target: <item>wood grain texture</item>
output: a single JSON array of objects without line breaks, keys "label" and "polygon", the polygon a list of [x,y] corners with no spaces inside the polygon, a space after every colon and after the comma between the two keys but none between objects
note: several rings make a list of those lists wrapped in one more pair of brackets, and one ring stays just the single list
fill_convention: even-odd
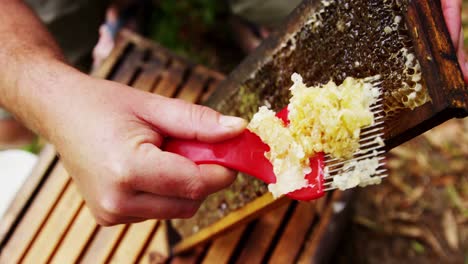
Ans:
[{"label": "wood grain texture", "polygon": [[390,149],[454,117],[464,117],[468,115],[468,90],[458,63],[455,50],[451,42],[447,28],[446,28],[439,1],[414,0],[410,2],[406,19],[412,37],[416,55],[421,65],[422,75],[432,101],[414,110],[406,110],[399,113],[397,117],[389,119],[386,124],[387,148]]},{"label": "wood grain texture", "polygon": [[198,101],[199,98],[201,98],[202,94],[207,83],[209,77],[205,75],[200,74],[198,69],[196,68],[191,71],[187,81],[184,85],[180,92],[177,96],[177,98],[193,103]]},{"label": "wood grain texture", "polygon": [[283,197],[278,199],[273,203],[271,202],[275,199],[268,193],[239,209],[229,214],[219,221],[203,229],[197,233],[178,242],[173,248],[174,254],[178,254],[188,250],[195,246],[203,243],[233,229],[246,223],[265,212],[277,207],[288,201],[288,198]]},{"label": "wood grain texture", "polygon": [[22,261],[26,263],[44,263],[51,259],[55,249],[58,245],[72,223],[80,208],[83,202],[77,188],[74,184],[69,184],[63,195],[58,202],[58,203],[50,215],[25,256]]},{"label": "wood grain texture", "polygon": [[150,264],[165,263],[169,259],[170,255],[170,249],[169,244],[167,238],[167,226],[164,221],[160,221],[155,234],[152,236],[151,240],[146,248],[145,248],[141,258],[138,262],[141,264],[145,264],[152,263]]},{"label": "wood grain texture", "polygon": [[141,66],[142,70],[140,74],[137,78],[133,85],[134,88],[144,91],[152,92],[157,84],[157,83],[161,77],[161,74],[165,71],[168,58],[161,54],[156,56],[152,59]]},{"label": "wood grain texture", "polygon": [[192,248],[190,252],[186,252],[186,254],[180,254],[171,259],[170,263],[173,264],[192,264],[199,263],[204,260],[202,259],[205,252],[205,251],[209,249],[209,246],[205,245],[206,246],[198,246],[194,248]]},{"label": "wood grain texture", "polygon": [[335,239],[335,238],[342,233],[344,227],[347,223],[351,209],[350,202],[352,199],[354,192],[348,191],[342,192],[337,190],[333,193],[328,205],[323,213],[321,214],[320,219],[316,226],[308,236],[307,240],[297,262],[302,264],[315,263],[328,263],[333,252],[339,240]]},{"label": "wood grain texture", "polygon": [[233,255],[236,248],[240,241],[240,240],[246,229],[247,225],[242,225],[229,232],[213,241],[213,242],[206,255],[203,259],[202,263],[205,264],[228,263]]},{"label": "wood grain texture", "polygon": [[65,236],[62,242],[59,244],[53,257],[50,262],[56,264],[69,263],[75,263],[79,258],[93,234],[93,233],[97,231],[98,226],[93,217],[90,211],[86,206],[82,206],[82,207],[77,217],[73,223],[70,229]]},{"label": "wood grain texture", "polygon": [[285,214],[291,203],[287,203],[267,213],[258,220],[255,224],[254,228],[249,235],[243,246],[242,250],[239,256],[235,262],[239,264],[248,263],[261,263],[266,255],[268,250],[276,241],[273,240],[285,216]]},{"label": "wood grain texture", "polygon": [[126,49],[128,53],[125,58],[121,63],[120,67],[117,68],[115,72],[111,77],[111,80],[124,84],[132,86],[135,79],[138,75],[141,70],[142,61],[144,54],[144,50],[139,47],[129,44]]},{"label": "wood grain texture", "polygon": [[0,251],[6,243],[11,233],[22,216],[28,209],[30,202],[34,199],[36,191],[38,192],[42,182],[48,177],[50,171],[53,167],[57,158],[55,148],[48,143],[41,152],[37,162],[28,178],[20,188],[6,211],[0,220]]},{"label": "wood grain texture", "polygon": [[121,59],[124,54],[125,50],[128,46],[130,42],[129,38],[121,37],[117,42],[115,46],[108,57],[103,61],[102,65],[94,70],[91,74],[93,76],[104,79],[108,79],[113,69],[117,66],[117,62]]},{"label": "wood grain texture", "polygon": [[79,263],[87,263],[91,264],[100,263],[104,263],[109,260],[118,244],[124,235],[128,227],[127,225],[118,225],[111,227],[100,227],[95,236],[88,247],[79,261]]},{"label": "wood grain texture", "polygon": [[159,222],[156,220],[149,220],[141,223],[131,224],[128,230],[112,256],[109,263],[136,263],[139,257],[141,252],[145,247],[145,246],[150,239],[153,234],[153,232],[157,227]]},{"label": "wood grain texture", "polygon": [[183,85],[183,79],[185,74],[188,69],[186,65],[181,62],[182,61],[172,59],[169,66],[165,72],[163,72],[161,80],[154,91],[154,93],[164,96],[169,97],[173,97],[176,93],[179,87],[179,86]]},{"label": "wood grain texture", "polygon": [[315,211],[315,204],[312,202],[299,202],[281,237],[277,243],[269,261],[269,263],[294,263],[301,249],[309,229],[312,225],[314,217],[316,216]]},{"label": "wood grain texture", "polygon": [[59,163],[53,170],[45,183],[42,187],[24,216],[21,221],[15,229],[13,235],[5,246],[0,254],[0,263],[17,263],[27,251],[42,227],[46,222],[60,198],[70,180],[64,168]]}]

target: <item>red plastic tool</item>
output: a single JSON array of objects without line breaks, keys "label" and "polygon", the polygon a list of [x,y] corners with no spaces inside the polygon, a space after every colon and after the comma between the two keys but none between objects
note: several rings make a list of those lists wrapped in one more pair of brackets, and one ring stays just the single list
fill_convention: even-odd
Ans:
[{"label": "red plastic tool", "polygon": [[[246,129],[242,134],[234,138],[218,143],[206,143],[193,140],[187,140],[169,139],[165,142],[164,149],[188,158],[198,164],[218,164],[250,175],[268,184],[277,182],[273,170],[272,163],[264,156],[265,152],[269,151],[269,147],[255,134]],[[309,186],[304,188],[287,194],[290,199],[307,201],[316,199],[324,195],[324,190],[323,186],[324,182],[323,174],[324,162],[324,155],[320,153],[310,159],[310,164],[312,172],[305,176],[309,183]],[[287,107],[276,114],[288,125],[287,115],[288,115]]]}]

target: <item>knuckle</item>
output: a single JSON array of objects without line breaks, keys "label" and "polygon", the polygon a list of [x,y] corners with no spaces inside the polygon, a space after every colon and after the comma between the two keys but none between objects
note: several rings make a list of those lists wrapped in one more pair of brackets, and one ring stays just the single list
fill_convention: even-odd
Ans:
[{"label": "knuckle", "polygon": [[100,199],[99,204],[99,206],[106,215],[111,215],[110,219],[105,219],[111,222],[110,220],[114,220],[115,216],[120,216],[125,214],[125,199],[119,195],[105,195]]},{"label": "knuckle", "polygon": [[131,187],[135,179],[134,175],[135,175],[133,167],[131,162],[129,161],[123,160],[125,161],[120,161],[112,162],[110,166],[110,173],[114,182],[118,187],[127,188]]},{"label": "knuckle", "polygon": [[206,196],[206,192],[204,186],[198,181],[191,181],[193,182],[189,183],[189,191],[188,195],[189,199],[194,200],[201,200],[205,198]]}]

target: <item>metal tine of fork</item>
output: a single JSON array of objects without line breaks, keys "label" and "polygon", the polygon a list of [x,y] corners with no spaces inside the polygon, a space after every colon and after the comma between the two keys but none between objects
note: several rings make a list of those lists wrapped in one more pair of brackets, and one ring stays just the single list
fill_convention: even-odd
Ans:
[{"label": "metal tine of fork", "polygon": [[378,110],[372,113],[376,116],[384,112],[384,110],[382,109],[380,110]]},{"label": "metal tine of fork", "polygon": [[[388,169],[385,167],[385,163],[380,163],[378,167],[376,167],[381,169],[376,170],[372,176],[373,177],[379,177],[384,176],[386,177],[388,173]],[[341,174],[339,172],[338,174],[332,176],[331,174],[323,179],[327,182],[337,176]]]},{"label": "metal tine of fork", "polygon": [[[388,177],[388,174],[382,174],[378,173],[380,174],[375,174],[370,178],[375,178],[377,177],[381,179],[385,179],[384,178]],[[330,187],[328,186],[332,185],[333,181],[331,180],[327,181],[323,184],[323,187]],[[367,182],[371,179],[367,180],[364,180],[363,183]],[[384,173],[386,171],[383,171],[380,173]]]},{"label": "metal tine of fork", "polygon": [[330,161],[326,161],[326,165],[328,168],[343,165],[349,162],[361,160],[372,157],[375,157],[380,155],[386,152],[382,150],[379,151],[376,152],[378,153],[371,153],[357,157],[353,158],[354,159],[344,160],[337,163],[331,164],[330,165]]},{"label": "metal tine of fork", "polygon": [[[361,138],[359,142],[359,143],[363,143],[368,141],[371,140],[375,141],[374,140],[379,137],[381,137],[385,134],[380,130],[377,131],[376,130],[374,134],[367,134],[363,136],[361,133]],[[363,147],[362,145],[359,147]]]},{"label": "metal tine of fork", "polygon": [[[354,160],[359,159],[364,156],[359,156],[359,154],[363,154],[368,153],[375,150],[379,151],[383,146],[378,145],[371,148],[364,149],[360,149],[354,153],[352,154],[354,155],[353,158],[349,159],[345,159],[335,158],[328,154],[324,156],[325,161],[327,164],[331,164],[331,166],[335,166],[336,162],[345,163]],[[381,152],[373,153],[372,153],[367,156],[378,156],[383,153],[380,151]]]},{"label": "metal tine of fork", "polygon": [[[384,133],[378,133],[380,134],[373,135],[369,135],[369,137],[365,137],[360,140],[359,143],[368,142],[361,145],[361,147],[364,146],[368,146],[373,144],[367,144],[371,142],[377,144],[379,144],[373,140],[375,140],[375,138],[380,137],[384,135]],[[332,157],[332,155],[331,154],[327,154],[323,157],[329,162],[336,161],[340,160],[340,159]],[[365,136],[367,136],[369,134],[375,133],[381,131],[379,130],[383,130],[381,128],[377,128],[373,130],[366,132]],[[360,148],[356,153],[368,152],[370,150]],[[384,146],[379,146],[379,148],[382,147]]]},{"label": "metal tine of fork", "polygon": [[384,118],[381,118],[376,121],[378,122],[376,122],[372,125],[364,128],[361,130],[365,130],[367,129],[376,127],[381,125],[384,124],[384,121],[381,121],[379,120]]},{"label": "metal tine of fork", "polygon": [[379,103],[372,105],[370,108],[371,111],[373,111],[377,109],[383,109],[383,105]]},{"label": "metal tine of fork", "polygon": [[[378,171],[379,172],[375,174],[370,178],[375,178],[377,177],[381,179],[387,178],[389,176],[386,169],[382,169]],[[322,185],[325,186],[325,187],[331,185],[332,181],[330,179],[326,179],[328,180]],[[370,179],[368,180],[363,180],[364,183],[369,181]]]},{"label": "metal tine of fork", "polygon": [[367,136],[365,135],[376,133],[383,130],[383,127],[374,127],[376,128],[372,128],[372,129],[361,132],[360,137]]},{"label": "metal tine of fork", "polygon": [[[360,160],[371,157],[376,157],[381,155],[384,153],[383,146],[378,145],[368,149],[362,149],[357,152],[354,153],[355,156],[351,159],[345,159],[345,160],[337,158],[332,158],[329,156],[325,156],[324,160],[327,165],[327,167],[333,167],[341,165],[343,165],[348,162],[350,162],[356,160]],[[369,153],[369,154],[358,156],[360,154],[366,154],[364,153]],[[374,152],[377,151],[377,153]]]},{"label": "metal tine of fork", "polygon": [[382,116],[380,116],[374,119],[374,123],[373,124],[363,128],[362,129],[361,131],[365,131],[367,129],[374,128],[381,125],[382,124],[384,124],[384,117]]},{"label": "metal tine of fork", "polygon": [[[372,139],[373,138],[369,139],[366,143],[361,144],[361,151],[356,152],[359,153],[366,151],[366,148],[370,146],[377,145],[380,147],[382,147],[384,146],[380,145],[381,144],[374,139],[376,138]],[[377,136],[376,137],[377,139]]]},{"label": "metal tine of fork", "polygon": [[[336,168],[332,170],[327,171],[327,174],[331,175],[326,177],[323,179],[333,178],[332,174],[334,174],[338,172],[340,172],[344,169],[341,167],[337,167],[339,168]],[[386,163],[384,162],[380,162],[382,163],[379,163],[377,168],[384,166],[385,166]],[[385,159],[385,157],[379,157],[378,160],[379,162]]]},{"label": "metal tine of fork", "polygon": [[[375,129],[367,131],[363,133],[361,133],[361,136],[365,136],[367,137],[362,137],[359,142],[360,144],[364,142],[368,142],[370,141],[375,143],[377,142],[374,142],[375,138],[380,137],[381,137],[385,134],[384,133],[374,134],[382,130],[384,128],[375,128]],[[331,154],[327,154],[323,156],[326,160],[331,161],[339,160],[338,158],[334,158]],[[359,149],[356,153],[361,153],[363,149]],[[361,147],[364,146],[368,146],[363,144]]]},{"label": "metal tine of fork", "polygon": [[[331,178],[329,177],[333,174],[336,174],[338,172],[343,172],[343,168],[341,167],[337,168],[336,168],[332,170],[328,170],[327,173],[329,175],[331,175],[324,178]],[[379,168],[383,166],[385,166],[382,168],[385,168],[386,162],[381,162],[386,158],[384,157],[383,156],[378,158],[378,163],[379,161],[377,168]]]},{"label": "metal tine of fork", "polygon": [[382,120],[383,121],[378,120],[374,125],[363,128],[360,133],[360,137],[362,137],[370,133],[372,133],[368,131],[375,130],[382,130],[385,128],[381,125],[385,122]]},{"label": "metal tine of fork", "polygon": [[382,105],[381,104],[377,104],[372,106],[368,109],[373,112],[374,112],[374,111],[382,109]]}]

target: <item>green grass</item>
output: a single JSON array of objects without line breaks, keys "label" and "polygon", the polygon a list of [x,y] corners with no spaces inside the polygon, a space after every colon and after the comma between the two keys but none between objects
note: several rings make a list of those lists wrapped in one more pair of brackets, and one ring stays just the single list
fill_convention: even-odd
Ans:
[{"label": "green grass", "polygon": [[178,54],[191,59],[196,62],[201,63],[206,62],[207,58],[205,53],[197,49],[197,46],[203,45],[204,39],[207,33],[217,31],[226,24],[223,20],[217,18],[227,13],[227,7],[225,1],[213,0],[172,1],[168,0],[161,0],[156,3],[156,7],[152,14],[150,21],[151,25],[149,37]]}]

